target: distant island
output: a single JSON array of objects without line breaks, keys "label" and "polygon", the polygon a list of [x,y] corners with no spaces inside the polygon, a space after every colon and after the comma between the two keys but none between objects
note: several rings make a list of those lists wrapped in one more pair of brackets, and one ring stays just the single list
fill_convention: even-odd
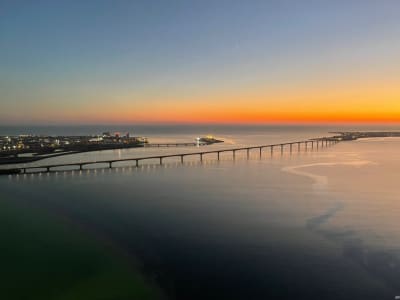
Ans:
[{"label": "distant island", "polygon": [[212,144],[215,143],[221,143],[224,141],[220,140],[219,140],[210,135],[209,135],[205,137],[199,137],[196,139],[198,143]]},{"label": "distant island", "polygon": [[361,131],[355,131],[353,132],[331,132],[329,133],[335,134],[339,134],[339,136],[334,136],[331,138],[336,138],[344,141],[349,140],[356,140],[360,138],[364,138],[383,137],[400,137],[400,132],[396,131]]}]

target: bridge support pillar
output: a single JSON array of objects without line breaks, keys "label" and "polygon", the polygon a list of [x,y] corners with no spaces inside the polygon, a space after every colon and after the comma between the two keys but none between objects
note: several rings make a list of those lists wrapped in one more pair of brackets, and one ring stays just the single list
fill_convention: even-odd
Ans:
[{"label": "bridge support pillar", "polygon": [[290,153],[292,153],[292,143],[290,143]]},{"label": "bridge support pillar", "polygon": [[47,172],[50,172],[50,167],[48,167],[46,168]]},{"label": "bridge support pillar", "polygon": [[247,159],[249,159],[249,149],[247,149]]},{"label": "bridge support pillar", "polygon": [[218,150],[217,155],[217,159],[219,162],[220,158],[220,152]]},{"label": "bridge support pillar", "polygon": [[134,161],[136,162],[136,167],[139,167],[139,160]]},{"label": "bridge support pillar", "polygon": [[271,157],[273,154],[273,147],[275,146],[270,146]]},{"label": "bridge support pillar", "polygon": [[200,153],[200,160],[202,163],[203,159],[203,155],[204,154]]},{"label": "bridge support pillar", "polygon": [[314,149],[314,141],[311,141],[311,145],[312,147],[310,148]]},{"label": "bridge support pillar", "polygon": [[79,166],[79,170],[83,170],[83,165],[81,163]]},{"label": "bridge support pillar", "polygon": [[162,157],[159,158],[160,164],[161,166],[162,164]]},{"label": "bridge support pillar", "polygon": [[233,159],[235,160],[235,155],[236,157],[235,153],[236,155],[236,151],[234,150],[232,151],[233,155]]},{"label": "bridge support pillar", "polygon": [[181,155],[181,162],[183,165],[183,155]]},{"label": "bridge support pillar", "polygon": [[300,152],[300,142],[296,143],[298,144],[298,152]]},{"label": "bridge support pillar", "polygon": [[261,160],[262,154],[262,147],[259,148],[259,154]]},{"label": "bridge support pillar", "polygon": [[112,162],[109,162],[109,168],[112,168]]}]

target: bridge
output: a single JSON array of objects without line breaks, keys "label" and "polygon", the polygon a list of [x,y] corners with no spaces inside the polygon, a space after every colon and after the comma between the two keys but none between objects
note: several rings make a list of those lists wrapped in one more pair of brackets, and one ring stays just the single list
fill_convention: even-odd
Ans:
[{"label": "bridge", "polygon": [[[271,154],[277,149],[282,155],[285,147],[289,147],[290,154],[294,151],[301,152],[301,145],[303,145],[303,150],[326,147],[338,143],[341,139],[333,138],[318,138],[316,139],[284,143],[264,145],[226,149],[212,150],[208,151],[192,152],[173,154],[151,156],[132,158],[115,159],[109,160],[91,161],[71,163],[36,166],[31,166],[9,169],[1,169],[0,174],[20,174],[47,173],[57,171],[62,171],[85,170],[91,168],[83,168],[86,166],[103,164],[110,168],[114,168],[113,164],[120,162],[133,162],[135,167],[139,167],[140,163],[147,160],[157,160],[160,165],[162,165],[164,159],[174,157],[179,158],[181,163],[184,163],[184,158],[190,156],[197,156],[202,163],[204,156],[209,156],[215,154],[217,160],[220,160],[220,153],[231,153],[234,161],[237,152],[242,151],[246,152],[247,159],[249,159],[251,151],[258,151],[260,159],[262,157],[263,149],[269,149]],[[59,168],[65,168],[60,170]]]}]

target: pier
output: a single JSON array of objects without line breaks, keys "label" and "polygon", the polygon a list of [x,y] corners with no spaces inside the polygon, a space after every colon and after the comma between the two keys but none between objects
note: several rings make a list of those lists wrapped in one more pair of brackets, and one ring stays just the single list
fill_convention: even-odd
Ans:
[{"label": "pier", "polygon": [[210,143],[200,142],[199,143],[195,142],[191,142],[187,143],[150,143],[144,144],[145,149],[146,148],[153,147],[180,147],[197,146],[203,146],[210,145]]},{"label": "pier", "polygon": [[[161,166],[166,158],[178,158],[181,163],[184,164],[184,158],[190,156],[198,157],[200,162],[202,162],[205,156],[212,156],[215,160],[220,160],[220,153],[232,153],[232,159],[235,160],[237,152],[245,152],[247,156],[247,159],[249,159],[251,151],[258,153],[260,160],[262,157],[263,149],[269,149],[271,157],[276,149],[279,149],[279,153],[283,155],[283,150],[287,148],[291,154],[296,147],[298,152],[300,152],[302,148],[306,152],[310,146],[310,149],[327,147],[337,143],[341,140],[333,138],[320,138],[316,139],[276,144],[274,144],[226,149],[183,153],[162,155],[133,158],[114,159],[110,160],[92,161],[81,162],[62,164],[57,164],[37,166],[30,166],[8,169],[1,169],[0,174],[21,174],[48,173],[58,171],[88,170],[90,165],[103,165],[107,168],[114,168],[116,163],[121,162],[132,162],[134,167],[139,167],[145,160],[156,160]],[[65,168],[60,170],[59,168]]]}]

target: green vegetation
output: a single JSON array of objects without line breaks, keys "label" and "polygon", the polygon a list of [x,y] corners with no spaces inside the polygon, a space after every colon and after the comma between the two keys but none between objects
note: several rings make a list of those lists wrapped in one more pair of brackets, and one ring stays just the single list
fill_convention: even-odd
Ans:
[{"label": "green vegetation", "polygon": [[126,263],[116,251],[94,239],[67,220],[44,211],[15,201],[11,201],[0,197],[0,234],[1,238],[0,251],[1,262],[0,283],[0,298],[9,300],[20,299],[88,300],[93,299],[159,299],[161,294],[158,289],[145,281],[142,275],[130,267],[131,263]]}]

